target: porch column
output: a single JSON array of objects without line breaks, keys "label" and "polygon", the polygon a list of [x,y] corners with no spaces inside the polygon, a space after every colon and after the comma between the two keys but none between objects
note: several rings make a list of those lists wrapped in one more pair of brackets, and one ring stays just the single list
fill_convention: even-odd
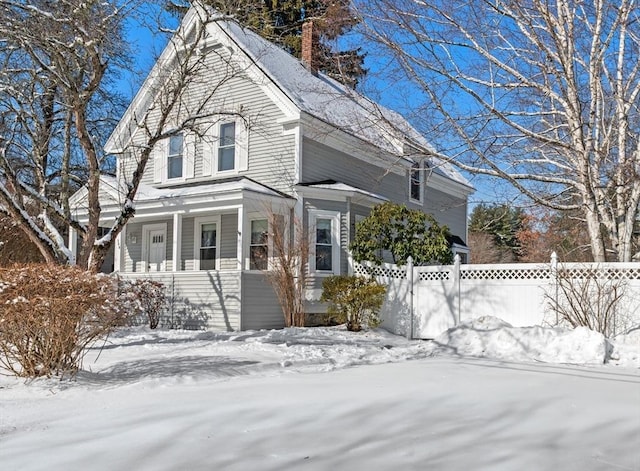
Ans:
[{"label": "porch column", "polygon": [[125,264],[125,251],[127,232],[127,225],[124,225],[122,229],[115,239],[114,256],[114,272],[120,272],[124,270]]},{"label": "porch column", "polygon": [[74,265],[76,264],[77,256],[77,232],[73,227],[69,227],[69,239],[68,243],[69,249],[72,255],[72,259],[70,261],[71,264]]},{"label": "porch column", "polygon": [[173,216],[173,237],[172,252],[173,256],[172,271],[180,271],[181,263],[181,250],[182,222],[183,218],[181,214],[175,213]]},{"label": "porch column", "polygon": [[244,207],[240,206],[237,211],[237,235],[238,233],[237,242],[237,270],[243,270],[244,254],[244,246],[243,239],[245,235],[245,214]]}]

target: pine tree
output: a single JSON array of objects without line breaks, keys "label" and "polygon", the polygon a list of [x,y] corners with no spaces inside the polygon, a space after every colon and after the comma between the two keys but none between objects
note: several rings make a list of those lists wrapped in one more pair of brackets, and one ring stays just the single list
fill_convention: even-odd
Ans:
[{"label": "pine tree", "polygon": [[[205,0],[206,3],[222,13],[236,18],[239,23],[286,50],[300,59],[302,50],[301,38],[302,34],[302,24],[306,21],[313,21],[320,40],[317,55],[319,70],[346,85],[355,88],[360,78],[366,74],[364,67],[364,54],[360,48],[343,50],[334,50],[331,43],[348,32],[360,21],[352,10],[348,0]],[[168,0],[167,9],[180,15],[184,13],[188,4]]]},{"label": "pine tree", "polygon": [[525,229],[525,214],[522,209],[513,207],[506,204],[491,204],[493,205],[480,204],[474,208],[471,214],[469,228],[470,234],[486,234],[492,237],[495,247],[499,253],[500,261],[505,261],[505,252],[514,261],[518,260],[523,254],[522,244],[519,238],[519,233]]}]

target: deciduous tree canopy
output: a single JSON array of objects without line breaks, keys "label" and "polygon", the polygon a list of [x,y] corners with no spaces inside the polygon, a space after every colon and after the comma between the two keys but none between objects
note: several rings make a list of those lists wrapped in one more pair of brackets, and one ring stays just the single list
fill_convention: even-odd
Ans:
[{"label": "deciduous tree canopy", "polygon": [[390,0],[357,2],[366,24],[368,36],[395,58],[399,74],[396,78],[412,86],[411,103],[415,109],[422,105],[419,117],[423,130],[434,142],[438,157],[454,161],[465,170],[505,179],[538,204],[560,211],[578,211],[586,223],[594,260],[603,262],[611,251],[619,261],[630,261],[634,254],[633,227],[640,214],[640,10],[634,0],[600,1],[561,0],[550,2],[537,0],[477,2]]}]

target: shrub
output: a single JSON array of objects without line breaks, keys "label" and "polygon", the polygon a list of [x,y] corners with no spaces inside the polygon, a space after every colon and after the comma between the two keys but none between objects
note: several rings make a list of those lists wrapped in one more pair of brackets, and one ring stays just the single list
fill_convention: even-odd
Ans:
[{"label": "shrub", "polygon": [[448,226],[440,226],[433,216],[416,209],[409,209],[404,205],[387,202],[374,207],[369,215],[358,223],[354,240],[349,247],[356,262],[369,261],[380,265],[383,261],[382,254],[387,250],[391,255],[395,264],[405,264],[410,255],[416,265],[423,265],[435,262],[450,264],[454,258],[447,239],[450,235]]},{"label": "shrub", "polygon": [[386,291],[386,287],[378,283],[374,280],[355,276],[330,276],[323,281],[323,290],[321,301],[329,303],[328,310],[329,315],[335,317],[337,321],[341,323],[345,322],[349,331],[359,331],[364,327],[377,327],[380,323],[378,312],[383,304]]},{"label": "shrub", "polygon": [[627,284],[625,280],[617,278],[614,271],[598,268],[593,268],[586,265],[571,269],[558,269],[556,277],[556,295],[547,294],[546,297],[559,322],[565,322],[574,328],[580,326],[586,327],[594,331],[602,333],[606,338],[611,338],[618,334],[625,332],[632,324],[626,311],[623,301],[627,293]]},{"label": "shrub", "polygon": [[116,294],[116,285],[113,278],[104,275],[88,273],[77,268],[52,265],[31,264],[0,268],[0,365],[13,374],[23,377],[32,377],[73,374],[79,369],[87,348],[99,339],[104,337],[116,327],[126,323],[128,313],[120,307]]},{"label": "shrub", "polygon": [[120,279],[118,281],[119,300],[120,308],[127,311],[133,316],[141,316],[146,318],[150,328],[155,329],[159,324],[161,315],[166,305],[165,287],[161,282],[145,279],[130,280]]}]

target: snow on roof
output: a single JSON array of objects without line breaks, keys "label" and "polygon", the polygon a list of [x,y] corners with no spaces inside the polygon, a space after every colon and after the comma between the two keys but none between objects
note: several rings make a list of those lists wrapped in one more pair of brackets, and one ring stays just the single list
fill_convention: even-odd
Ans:
[{"label": "snow on roof", "polygon": [[286,196],[281,193],[257,182],[245,177],[208,183],[200,182],[196,184],[161,188],[155,188],[151,186],[143,184],[139,186],[136,198],[136,202],[150,201],[204,195],[209,195],[219,193],[226,193],[236,191],[246,191],[271,196],[281,197]]},{"label": "snow on roof", "polygon": [[[143,183],[139,184],[134,203],[140,203],[180,198],[203,196],[236,192],[250,192],[266,196],[285,197],[290,197],[246,177],[239,177],[226,180],[211,182],[195,182],[191,184],[160,188],[156,188]],[[106,206],[109,201],[118,205],[123,204],[123,199],[126,194],[126,189],[122,182],[118,182],[115,177],[103,174],[100,178],[101,182],[100,186],[102,206]],[[86,199],[86,186],[72,196],[72,207],[81,208]]]},{"label": "snow on roof", "polygon": [[[352,89],[321,73],[312,74],[301,61],[274,44],[232,21],[219,21],[215,23],[221,28],[289,98],[300,110],[395,155],[405,156],[405,145],[410,144],[425,151],[434,150],[429,142],[400,114],[376,103]],[[470,187],[468,180],[450,164],[432,156],[432,167],[445,176]]]},{"label": "snow on roof", "polygon": [[[352,89],[321,73],[314,75],[297,59],[279,47],[233,21],[219,18],[214,12],[210,15],[216,20],[209,23],[209,28],[217,28],[253,61],[256,66],[300,111],[323,121],[336,128],[372,144],[389,153],[411,160],[405,151],[408,144],[421,152],[427,153],[434,148],[402,115],[378,104]],[[168,45],[107,142],[105,149],[109,152],[118,152],[117,136],[128,138],[135,127],[131,120],[137,109],[149,107],[151,103],[146,97],[154,80],[160,80],[162,76],[157,70],[169,62],[168,57],[175,52],[175,45]],[[431,155],[431,167],[437,173],[472,189],[468,180],[449,163]],[[193,7],[183,19],[183,26],[195,22],[198,14]]]},{"label": "snow on roof", "polygon": [[383,201],[388,201],[388,198],[381,195],[364,190],[351,185],[331,180],[301,184],[297,187],[303,187],[319,189],[339,191],[359,194],[375,199]]}]

